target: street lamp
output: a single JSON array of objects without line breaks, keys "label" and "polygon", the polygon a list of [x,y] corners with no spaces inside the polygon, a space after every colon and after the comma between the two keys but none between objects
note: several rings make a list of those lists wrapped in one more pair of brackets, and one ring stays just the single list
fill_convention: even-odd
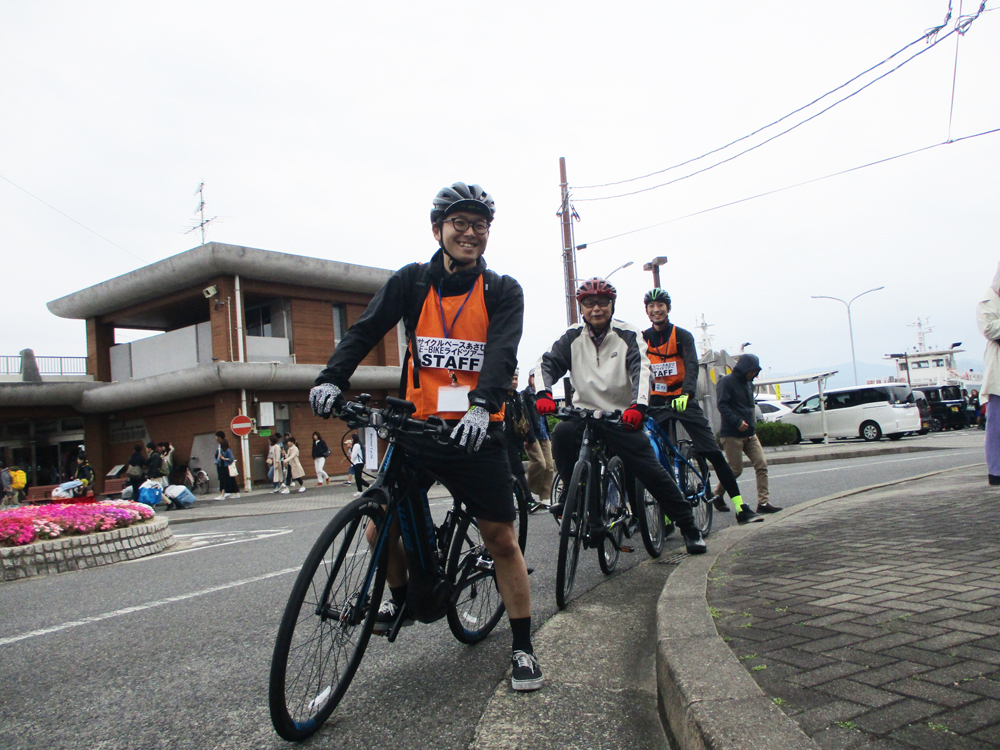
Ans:
[{"label": "street lamp", "polygon": [[860,297],[872,292],[884,289],[884,285],[866,291],[852,298],[849,302],[839,298],[821,295],[811,295],[815,299],[829,299],[841,302],[846,305],[849,326],[849,330],[855,386],[858,385],[855,352],[853,336],[853,329],[850,311],[851,304]]},{"label": "street lamp", "polygon": [[614,270],[605,276],[605,280],[609,279],[612,275],[618,271],[633,265],[634,261],[629,261],[614,269]]},{"label": "street lamp", "polygon": [[658,256],[643,265],[643,270],[648,271],[652,271],[654,280],[654,288],[660,288],[659,267],[669,262],[666,256]]}]

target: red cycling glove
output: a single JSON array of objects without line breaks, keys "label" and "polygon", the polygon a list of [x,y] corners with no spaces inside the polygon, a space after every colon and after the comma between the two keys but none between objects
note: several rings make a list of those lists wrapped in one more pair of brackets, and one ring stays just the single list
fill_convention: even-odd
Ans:
[{"label": "red cycling glove", "polygon": [[536,410],[539,415],[546,415],[555,413],[557,409],[556,403],[552,398],[551,393],[547,391],[541,391],[536,398]]},{"label": "red cycling glove", "polygon": [[634,404],[624,411],[621,417],[622,422],[628,430],[635,431],[640,429],[645,417],[646,405]]}]

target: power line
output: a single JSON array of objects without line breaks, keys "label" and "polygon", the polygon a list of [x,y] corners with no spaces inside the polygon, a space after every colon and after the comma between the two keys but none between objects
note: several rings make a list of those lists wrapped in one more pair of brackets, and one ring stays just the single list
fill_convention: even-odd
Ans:
[{"label": "power line", "polygon": [[826,175],[743,198],[653,224],[600,239],[586,242],[588,246],[615,239],[686,219],[782,192],[811,184],[910,156],[943,146],[986,135],[1000,133],[1000,127],[987,131],[944,141],[903,153],[895,155]]},{"label": "power line", "polygon": [[12,185],[49,208],[105,241],[142,262],[147,263],[148,261],[114,242],[55,207],[4,176],[0,173],[0,178]]},{"label": "power line", "polygon": [[[644,179],[676,169],[715,154],[752,137],[766,130],[803,111],[854,82],[893,59],[914,45],[938,32],[943,26],[928,31],[923,35],[894,53],[885,59],[853,77],[846,82],[776,120],[748,134],[698,156],[668,167],[641,176],[600,184],[580,186],[573,186],[577,190],[591,189],[614,186]],[[945,20],[945,26],[950,16],[950,9],[949,15]]]},{"label": "power line", "polygon": [[789,133],[816,118],[824,114],[836,106],[853,97],[899,69],[904,65],[926,52],[956,32],[953,28],[952,30],[929,45],[858,89],[798,123],[770,137],[759,143],[733,155],[683,176],[652,186],[620,194],[590,198],[577,198],[574,202],[589,202],[626,197],[658,189],[684,180],[705,172],[732,161],[765,145]]}]

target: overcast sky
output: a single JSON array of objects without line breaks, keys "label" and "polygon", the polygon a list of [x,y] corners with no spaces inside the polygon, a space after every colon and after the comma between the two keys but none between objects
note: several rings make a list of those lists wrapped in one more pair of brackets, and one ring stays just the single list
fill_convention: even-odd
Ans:
[{"label": "overcast sky", "polygon": [[[211,2],[138,3],[0,0],[0,235],[4,322],[0,330],[0,355],[31,347],[40,355],[85,355],[84,323],[54,317],[45,302],[201,244],[193,226],[197,185],[204,179],[210,240],[394,269],[434,253],[427,213],[436,190],[454,181],[478,182],[495,196],[498,210],[486,257],[492,268],[515,276],[525,288],[527,320],[519,358],[530,363],[565,329],[559,209],[559,157],[566,157],[578,222],[579,276],[605,275],[629,260],[636,263],[612,276],[619,290],[618,318],[645,325],[641,294],[653,283],[641,263],[663,254],[662,284],[674,298],[673,322],[692,330],[704,314],[717,347],[734,351],[745,341],[774,375],[851,361],[845,305],[810,295],[844,298],[883,285],[851,306],[858,362],[872,362],[916,344],[916,318],[931,321],[930,345],[962,341],[970,358],[980,359],[984,343],[975,326],[974,304],[998,267],[1000,132],[933,147],[1000,127],[1000,8],[993,0],[964,37],[954,34],[930,49],[923,41],[817,106],[723,152],[650,178],[606,188],[580,188],[642,176],[705,154],[779,119],[886,59],[944,20],[949,0],[721,0],[709,3],[637,2]],[[583,201],[649,187],[711,165],[798,123],[918,52],[923,53],[857,95],[772,142],[698,175],[632,197]],[[926,147],[920,153],[750,200],[743,200]],[[974,14],[980,3],[966,0],[962,11]]]}]

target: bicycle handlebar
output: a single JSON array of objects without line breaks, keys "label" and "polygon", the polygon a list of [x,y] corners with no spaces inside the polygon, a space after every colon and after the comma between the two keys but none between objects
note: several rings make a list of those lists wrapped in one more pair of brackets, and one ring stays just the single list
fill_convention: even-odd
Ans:
[{"label": "bicycle handlebar", "polygon": [[608,412],[598,409],[595,410],[564,406],[559,408],[555,413],[556,418],[563,420],[572,420],[597,421],[609,423],[620,424],[622,411],[618,410]]},{"label": "bicycle handlebar", "polygon": [[[366,404],[370,397],[366,394],[362,394],[357,401],[346,401],[339,405],[337,416],[353,427],[369,426],[377,430],[384,439],[395,433],[426,435],[441,443],[450,443],[450,428],[441,418],[432,416],[426,420],[415,419],[410,416],[415,410],[415,405],[408,401],[391,397],[386,398],[387,406],[383,408],[370,407]],[[384,429],[388,434],[382,435]]]}]

